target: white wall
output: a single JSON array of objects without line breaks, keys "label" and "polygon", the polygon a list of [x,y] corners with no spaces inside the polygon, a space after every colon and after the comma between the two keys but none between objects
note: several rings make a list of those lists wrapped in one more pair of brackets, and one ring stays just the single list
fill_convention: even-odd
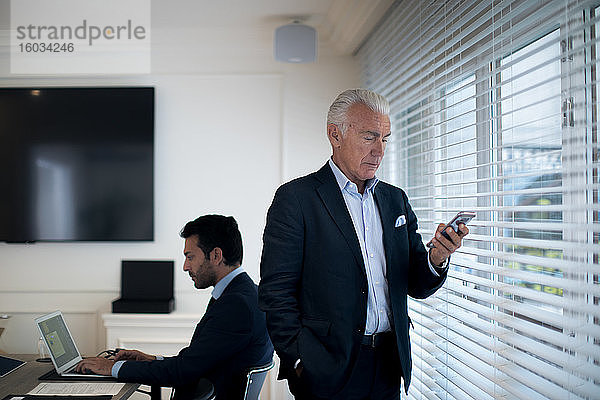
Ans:
[{"label": "white wall", "polygon": [[0,244],[0,314],[9,313],[13,318],[0,321],[0,327],[7,328],[0,340],[0,351],[35,353],[37,341],[32,318],[57,308],[63,310],[82,351],[90,354],[103,348],[105,340],[99,314],[110,310],[110,301],[119,295],[121,259],[171,259],[176,261],[176,301],[178,311],[203,313],[211,290],[196,291],[186,274],[181,271],[183,242],[177,234],[185,222],[205,213],[222,213],[235,216],[240,224],[245,246],[244,266],[253,278],[258,282],[258,266],[265,215],[275,189],[282,182],[317,169],[327,160],[329,149],[324,132],[326,108],[338,92],[359,83],[358,66],[352,57],[330,55],[326,47],[321,46],[318,63],[305,65],[290,65],[275,63],[271,56],[272,23],[250,32],[194,26],[170,28],[161,18],[161,7],[168,7],[168,2],[153,2],[152,59],[152,74],[142,76],[16,76],[9,73],[7,35],[8,0],[0,0],[0,86],[73,85],[152,85],[156,87],[155,176],[155,241],[151,243],[72,243]]}]

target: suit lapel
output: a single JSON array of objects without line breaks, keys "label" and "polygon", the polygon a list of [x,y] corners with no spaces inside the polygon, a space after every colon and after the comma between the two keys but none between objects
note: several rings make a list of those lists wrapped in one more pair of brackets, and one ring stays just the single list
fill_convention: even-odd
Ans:
[{"label": "suit lapel", "polygon": [[393,214],[401,210],[394,210],[390,207],[391,203],[388,192],[383,185],[378,184],[374,193],[375,201],[380,214],[383,231],[383,242],[388,273],[393,259],[392,254],[394,250],[393,235],[395,220],[398,216]]},{"label": "suit lapel", "polygon": [[316,176],[323,183],[316,190],[331,217],[338,227],[349,246],[356,261],[360,268],[361,272],[366,279],[365,269],[359,243],[353,222],[347,208],[341,192],[331,168],[327,164],[317,172]]},{"label": "suit lapel", "polygon": [[216,301],[214,297],[211,296],[211,297],[208,304],[207,309],[208,310],[214,303]]},{"label": "suit lapel", "polygon": [[[224,290],[220,297],[218,298],[220,299],[224,294],[230,291],[235,291],[237,286],[243,283],[246,278],[245,277],[249,278],[246,272],[242,272],[234,278],[231,281]],[[207,311],[219,300],[217,299],[215,299],[211,294],[211,297],[207,306]]]}]

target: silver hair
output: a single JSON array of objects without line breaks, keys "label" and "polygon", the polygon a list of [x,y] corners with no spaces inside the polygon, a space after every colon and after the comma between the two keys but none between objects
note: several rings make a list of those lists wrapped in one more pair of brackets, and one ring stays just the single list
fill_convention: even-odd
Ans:
[{"label": "silver hair", "polygon": [[346,128],[346,116],[349,109],[353,104],[361,103],[365,105],[375,112],[386,115],[389,115],[390,109],[389,103],[386,98],[379,94],[370,90],[357,88],[358,89],[348,89],[339,94],[330,107],[327,116],[327,125],[332,124],[337,125],[344,135]]}]

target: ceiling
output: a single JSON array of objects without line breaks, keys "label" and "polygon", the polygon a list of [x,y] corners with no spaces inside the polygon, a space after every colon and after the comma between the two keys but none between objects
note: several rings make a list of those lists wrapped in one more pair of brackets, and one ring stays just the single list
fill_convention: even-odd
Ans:
[{"label": "ceiling", "polygon": [[[320,49],[327,55],[340,56],[353,54],[394,2],[399,0],[151,0],[152,42],[169,49],[176,45],[206,49],[207,54],[220,55],[233,49],[251,54],[263,55],[272,52],[273,33],[277,27],[291,22],[296,19],[317,29]],[[10,24],[10,0],[0,0],[0,58],[7,58],[9,50]]]},{"label": "ceiling", "polygon": [[297,19],[317,29],[321,46],[325,44],[340,55],[352,54],[389,8],[394,0],[219,0],[153,0],[152,5],[152,29],[191,29],[195,28],[210,29],[216,32],[230,29],[249,33],[267,30],[271,32],[278,26],[283,25]]}]

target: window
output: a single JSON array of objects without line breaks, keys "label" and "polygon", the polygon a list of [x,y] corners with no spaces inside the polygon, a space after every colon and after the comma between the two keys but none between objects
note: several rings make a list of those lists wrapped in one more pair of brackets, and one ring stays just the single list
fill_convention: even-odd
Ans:
[{"label": "window", "polygon": [[424,241],[428,241],[438,223],[447,221],[460,210],[477,211],[477,217],[470,225],[470,234],[452,260],[446,284],[433,296],[423,301],[409,300],[409,313],[416,327],[410,332],[413,351],[413,378],[409,399],[594,399],[600,392],[600,308],[599,261],[598,150],[597,133],[600,91],[599,51],[600,9],[587,2],[487,1],[398,1],[356,55],[362,64],[364,84],[390,99],[393,134],[380,173],[384,179],[406,190],[417,217]]}]

